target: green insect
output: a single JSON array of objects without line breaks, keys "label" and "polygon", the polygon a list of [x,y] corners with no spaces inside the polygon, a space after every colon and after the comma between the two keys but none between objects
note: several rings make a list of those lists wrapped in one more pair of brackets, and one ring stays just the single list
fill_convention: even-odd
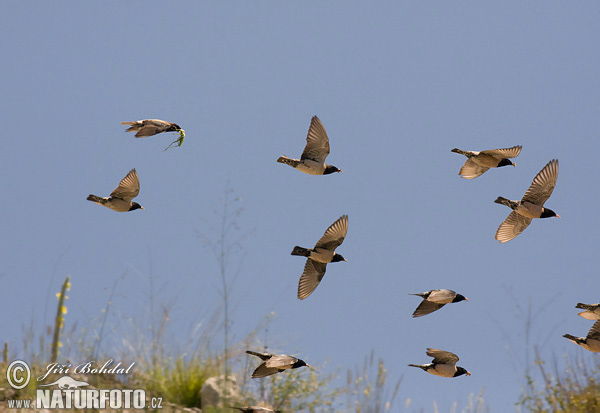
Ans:
[{"label": "green insect", "polygon": [[185,132],[182,128],[178,130],[179,134],[179,138],[169,144],[169,145],[164,151],[168,150],[170,148],[175,146],[180,147],[182,144],[184,140],[185,136]]}]

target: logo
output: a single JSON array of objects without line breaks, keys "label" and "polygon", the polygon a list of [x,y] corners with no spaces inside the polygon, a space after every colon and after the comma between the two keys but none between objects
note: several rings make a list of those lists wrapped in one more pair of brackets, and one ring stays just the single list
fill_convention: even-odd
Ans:
[{"label": "logo", "polygon": [[40,387],[44,387],[48,386],[57,385],[59,389],[76,389],[80,387],[88,386],[89,383],[82,381],[78,381],[69,376],[64,376],[52,383],[40,385]]},{"label": "logo", "polygon": [[[67,374],[86,374],[87,376],[95,374],[127,374],[134,367],[135,362],[126,367],[121,362],[115,363],[111,358],[101,366],[96,368],[94,362],[83,363],[74,367],[70,364],[63,365],[56,363],[52,363],[47,366],[45,374],[37,378],[38,382],[44,381],[50,374],[63,374],[61,377],[52,382],[44,384],[38,384],[35,400],[7,400],[7,408],[12,409],[140,409],[162,409],[162,397],[153,397],[147,400],[145,389],[98,389],[88,388],[90,383],[76,379]],[[28,385],[31,380],[31,370],[28,364],[21,360],[14,360],[7,368],[6,375],[9,385],[15,389],[22,389]],[[48,388],[55,385],[54,389]]]},{"label": "logo", "polygon": [[7,367],[6,376],[9,385],[15,389],[19,390],[27,386],[31,378],[31,372],[28,364],[21,360],[15,360]]}]

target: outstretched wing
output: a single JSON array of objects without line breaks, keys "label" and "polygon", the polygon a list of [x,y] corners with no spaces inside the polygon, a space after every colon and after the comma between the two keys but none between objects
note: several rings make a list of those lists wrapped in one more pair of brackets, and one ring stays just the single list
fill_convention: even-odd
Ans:
[{"label": "outstretched wing", "polygon": [[522,201],[526,201],[542,206],[551,195],[556,184],[558,173],[558,160],[554,159],[544,166],[544,167],[536,176],[528,189],[522,199]]},{"label": "outstretched wing", "polygon": [[456,354],[446,351],[435,349],[428,348],[426,354],[429,356],[434,358],[432,363],[436,364],[440,363],[443,364],[454,365],[458,362],[459,358]]},{"label": "outstretched wing", "polygon": [[301,156],[301,160],[309,159],[320,163],[324,163],[326,158],[330,152],[329,140],[325,130],[321,122],[317,116],[312,117],[307,137],[307,143]]},{"label": "outstretched wing", "polygon": [[119,198],[129,202],[139,194],[140,187],[139,180],[135,167],[121,180],[117,188],[111,193],[111,197]]},{"label": "outstretched wing", "polygon": [[500,159],[507,158],[513,158],[519,155],[522,148],[521,144],[513,147],[509,148],[500,149],[486,150],[479,152],[482,154],[489,155]]},{"label": "outstretched wing", "polygon": [[600,340],[600,320],[596,321],[588,333],[586,338],[589,339]]},{"label": "outstretched wing", "polygon": [[157,119],[148,119],[143,121],[142,120],[142,125],[138,132],[136,133],[135,138],[141,138],[151,136],[164,132],[171,126],[171,122],[169,122]]},{"label": "outstretched wing", "polygon": [[516,237],[525,230],[530,223],[531,223],[532,219],[521,215],[514,211],[512,211],[502,224],[499,227],[495,235],[495,239],[502,243],[508,242]]},{"label": "outstretched wing", "polygon": [[347,233],[348,227],[348,215],[343,215],[330,226],[315,246],[315,248],[324,248],[333,251],[339,246],[341,245]]},{"label": "outstretched wing", "polygon": [[481,166],[479,165],[469,158],[465,162],[459,172],[459,175],[466,179],[473,179],[481,175],[491,168]]},{"label": "outstretched wing", "polygon": [[252,378],[259,378],[264,377],[275,374],[279,372],[279,368],[270,368],[266,366],[266,363],[263,363],[256,368],[252,375]]},{"label": "outstretched wing", "polygon": [[412,317],[420,317],[431,313],[441,308],[446,304],[441,304],[432,302],[427,300],[423,300],[413,313]]},{"label": "outstretched wing", "polygon": [[326,264],[314,261],[309,258],[306,262],[303,273],[299,281],[298,290],[298,298],[302,300],[308,297],[317,287],[325,274],[326,268]]}]

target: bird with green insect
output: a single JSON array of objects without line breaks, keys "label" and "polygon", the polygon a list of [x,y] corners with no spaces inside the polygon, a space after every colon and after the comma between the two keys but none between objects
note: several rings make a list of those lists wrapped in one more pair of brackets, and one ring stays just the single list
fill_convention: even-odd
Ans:
[{"label": "bird with green insect", "polygon": [[172,142],[164,151],[175,145],[179,147],[182,145],[185,136],[185,132],[178,124],[157,119],[146,119],[130,122],[121,122],[121,124],[131,126],[125,131],[130,132],[137,132],[135,136],[137,138],[141,138],[151,136],[165,132],[174,132],[179,133],[179,138]]}]

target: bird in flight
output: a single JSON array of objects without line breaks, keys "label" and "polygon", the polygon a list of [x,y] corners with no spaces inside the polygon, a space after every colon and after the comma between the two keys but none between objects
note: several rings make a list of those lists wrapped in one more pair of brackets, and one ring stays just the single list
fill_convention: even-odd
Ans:
[{"label": "bird in flight", "polygon": [[473,179],[483,174],[491,168],[493,168],[511,165],[515,166],[515,164],[508,159],[518,156],[523,146],[518,145],[510,148],[479,151],[465,151],[455,148],[450,151],[461,154],[468,158],[460,170],[459,175],[466,179]]},{"label": "bird in flight", "polygon": [[431,363],[421,365],[409,364],[409,366],[420,368],[429,373],[437,376],[446,377],[457,377],[464,374],[469,375],[472,374],[462,367],[457,367],[456,364],[459,360],[458,356],[450,352],[436,349],[428,348],[426,354],[429,356],[434,358]]},{"label": "bird in flight", "polygon": [[277,159],[277,162],[289,165],[307,174],[316,175],[324,175],[342,171],[336,167],[331,165],[325,164],[325,161],[330,152],[330,146],[328,137],[324,128],[321,122],[317,116],[312,117],[307,137],[307,143],[302,154],[300,159],[291,159],[284,155]]},{"label": "bird in flight", "polygon": [[343,256],[335,252],[336,248],[342,244],[347,233],[348,227],[348,215],[343,215],[329,227],[321,238],[312,249],[295,246],[290,255],[306,256],[307,258],[303,273],[299,281],[298,292],[298,298],[302,300],[308,297],[317,287],[325,274],[327,263],[343,261],[347,261]]},{"label": "bird in flight", "polygon": [[594,304],[589,304],[577,303],[576,308],[587,310],[582,312],[578,313],[578,315],[586,319],[591,320],[599,320],[600,318],[600,303]]},{"label": "bird in flight", "polygon": [[501,243],[508,242],[523,232],[531,222],[533,218],[561,217],[550,209],[543,207],[544,204],[551,195],[556,184],[558,173],[558,160],[554,159],[544,166],[544,168],[537,174],[532,183],[520,201],[506,199],[502,197],[498,197],[494,202],[510,207],[513,210],[499,227],[494,238]]},{"label": "bird in flight", "polygon": [[259,357],[264,362],[255,369],[252,375],[252,378],[260,378],[272,375],[288,369],[294,369],[305,366],[309,367],[303,360],[287,355],[279,355],[268,353],[261,353],[248,350],[245,353]]},{"label": "bird in flight", "polygon": [[451,290],[445,289],[439,289],[435,290],[431,290],[423,293],[409,294],[422,297],[423,300],[413,313],[412,317],[420,317],[431,313],[440,309],[446,304],[459,302],[464,300],[469,301],[466,297]]},{"label": "bird in flight", "polygon": [[111,209],[118,212],[126,212],[138,209],[144,209],[141,205],[136,202],[132,202],[132,199],[136,197],[139,193],[140,188],[139,179],[135,167],[121,180],[118,186],[110,195],[110,197],[101,197],[91,194],[86,199]]},{"label": "bird in flight", "polygon": [[591,352],[600,353],[600,320],[595,322],[585,338],[583,337],[576,337],[569,334],[562,335],[574,343]]},{"label": "bird in flight", "polygon": [[167,132],[178,132],[182,129],[180,126],[174,123],[161,120],[157,119],[144,119],[146,120],[141,120],[129,122],[121,122],[122,125],[126,125],[130,126],[125,132],[137,132],[135,135],[136,138],[140,138],[152,136],[160,133]]},{"label": "bird in flight", "polygon": [[134,137],[141,138],[151,136],[165,132],[178,132],[181,136],[171,143],[165,150],[165,151],[174,145],[181,146],[185,137],[185,132],[178,124],[157,119],[148,119],[144,120],[141,120],[129,122],[121,122],[121,124],[130,126],[125,132],[137,132]]}]

